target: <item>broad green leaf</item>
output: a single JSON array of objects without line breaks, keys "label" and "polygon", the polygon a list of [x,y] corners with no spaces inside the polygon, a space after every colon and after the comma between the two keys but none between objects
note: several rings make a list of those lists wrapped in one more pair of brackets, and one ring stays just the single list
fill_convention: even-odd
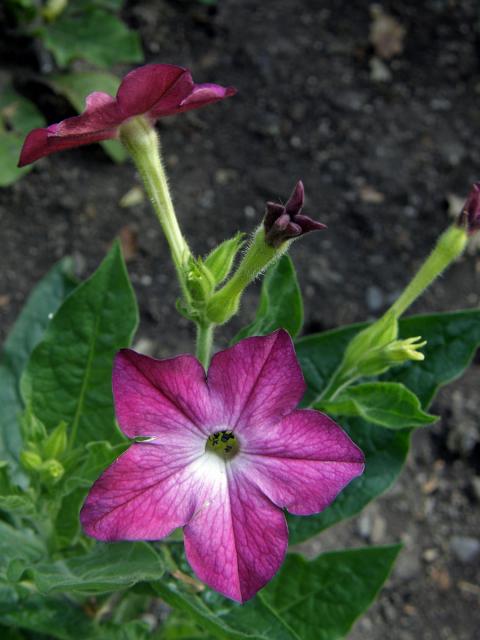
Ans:
[{"label": "broad green leaf", "polygon": [[17,167],[18,160],[25,136],[31,130],[38,127],[42,127],[45,123],[42,115],[31,102],[16,92],[10,85],[0,87],[0,187],[4,187],[13,183],[32,168],[31,164],[22,168]]},{"label": "broad green leaf", "polygon": [[23,404],[20,393],[19,383],[22,372],[32,351],[41,338],[53,315],[57,310],[62,301],[74,287],[74,281],[72,275],[72,261],[67,258],[58,263],[39,283],[30,295],[4,345],[0,360],[0,404],[2,408],[0,415],[0,459],[10,461],[14,479],[19,480],[18,460],[21,444],[19,417],[23,409]]},{"label": "broad green leaf", "polygon": [[118,350],[129,345],[137,325],[138,315],[136,303],[118,243],[115,244],[96,272],[67,298],[53,319],[42,341],[33,352],[22,382],[22,389],[35,415],[51,430],[63,420],[68,423],[71,447],[80,446],[94,440],[120,441],[122,437],[115,425],[111,389],[111,378],[113,358]]},{"label": "broad green leaf", "polygon": [[102,441],[87,443],[86,448],[87,452],[83,462],[77,464],[74,470],[65,480],[62,486],[63,498],[62,503],[55,521],[55,537],[59,548],[68,547],[75,543],[80,532],[79,512],[89,490],[94,481],[98,478],[108,465],[125,450],[128,444],[122,444],[113,446],[107,442]]},{"label": "broad green leaf", "polygon": [[142,62],[143,56],[139,34],[129,30],[121,20],[105,10],[93,8],[87,11],[76,11],[72,2],[72,8],[60,16],[58,20],[39,29],[37,34],[42,40],[45,47],[51,51],[59,67],[66,68],[72,61],[81,59],[100,67],[108,68],[117,63]]},{"label": "broad green leaf", "polygon": [[[77,73],[62,74],[49,76],[47,80],[48,84],[57,92],[65,96],[76,110],[80,114],[85,108],[85,100],[88,95],[96,91],[100,91],[115,96],[121,80],[109,72],[75,72]],[[119,141],[115,140],[108,140],[100,143],[110,157],[116,162],[122,162],[126,159],[128,154]]]},{"label": "broad green leaf", "polygon": [[36,633],[43,634],[48,638],[54,638],[60,640],[83,640],[94,637],[92,624],[83,611],[80,606],[75,606],[72,602],[62,598],[47,598],[37,595],[28,595],[11,606],[0,609],[0,624],[16,629],[20,629]]},{"label": "broad green leaf", "polygon": [[[345,637],[355,621],[370,605],[389,574],[400,548],[398,545],[326,553],[311,561],[295,554],[288,555],[277,576],[251,600],[243,605],[238,605],[208,591],[203,599],[197,595],[188,594],[163,583],[154,587],[162,598],[172,605],[184,610],[204,628],[217,638],[249,638],[253,640],[333,640]],[[206,604],[209,594],[213,596],[210,604]]]},{"label": "broad green leaf", "polygon": [[0,521],[0,574],[6,571],[10,562],[14,560],[19,559],[32,563],[42,559],[45,555],[46,551],[41,540],[30,530],[26,528],[21,530],[15,528],[5,522]]},{"label": "broad green leaf", "polygon": [[375,382],[361,384],[348,388],[332,401],[317,403],[314,408],[323,410],[327,413],[340,416],[360,417],[371,423],[392,429],[402,429],[408,427],[419,427],[434,423],[438,418],[422,411],[419,399],[402,384],[394,382]]},{"label": "broad green leaf", "polygon": [[100,441],[96,442],[91,442],[86,444],[86,454],[82,463],[77,465],[71,474],[66,480],[64,484],[64,493],[66,494],[78,488],[90,488],[92,484],[101,474],[118,456],[122,454],[129,445],[127,443],[123,443],[112,446],[108,441]]},{"label": "broad green leaf", "polygon": [[274,331],[279,328],[285,328],[293,338],[300,332],[303,322],[303,305],[301,293],[293,264],[289,256],[285,255],[268,269],[262,284],[260,301],[255,320],[236,335],[232,343],[236,343],[243,338],[256,335],[265,335]]},{"label": "broad green leaf", "polygon": [[55,562],[37,564],[32,571],[35,583],[40,592],[44,594],[73,591],[84,594],[96,594],[128,588],[139,582],[159,580],[163,574],[163,565],[159,557],[151,545],[143,542],[127,542],[123,543],[99,543],[87,554]]},{"label": "broad green leaf", "polygon": [[25,517],[34,515],[36,510],[34,501],[29,495],[23,494],[25,495],[0,495],[0,511],[4,511],[13,515],[23,516]]},{"label": "broad green leaf", "polygon": [[480,310],[467,310],[456,312],[408,317],[400,322],[400,338],[406,338],[412,336],[420,335],[427,340],[427,344],[423,351],[425,355],[425,360],[417,363],[408,363],[401,368],[391,370],[382,378],[388,380],[395,380],[402,383],[411,390],[419,397],[424,408],[430,404],[439,388],[459,377],[471,362],[480,343]]},{"label": "broad green leaf", "polygon": [[[352,482],[338,497],[330,507],[320,514],[308,517],[288,516],[291,544],[301,542],[342,520],[359,513],[366,504],[386,490],[398,476],[407,456],[411,430],[387,430],[358,418],[340,419],[341,424],[364,452],[366,459],[366,466],[364,474]],[[420,335],[427,340],[424,361],[408,364],[390,370],[388,378],[402,383],[420,398],[423,409],[427,408],[438,388],[459,376],[469,364],[480,342],[480,311],[474,310],[424,316],[412,317],[400,321],[400,337]],[[343,352],[350,339],[365,325],[355,325],[306,337],[297,341],[296,349],[307,384],[307,390],[304,403],[311,406],[318,402],[322,391],[341,360]]]}]

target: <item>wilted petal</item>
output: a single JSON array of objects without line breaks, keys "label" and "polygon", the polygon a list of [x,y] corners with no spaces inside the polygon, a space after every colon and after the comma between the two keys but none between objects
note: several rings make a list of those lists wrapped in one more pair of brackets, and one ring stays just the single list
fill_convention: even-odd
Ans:
[{"label": "wilted petal", "polygon": [[218,475],[208,500],[184,529],[185,547],[187,558],[198,577],[210,586],[224,595],[240,602],[248,600],[274,576],[283,561],[288,542],[288,531],[283,513],[270,502],[247,478],[239,468],[242,463],[235,460],[226,465],[226,473]]},{"label": "wilted petal", "polygon": [[184,355],[169,359],[159,360],[139,354],[129,349],[124,349],[116,356],[113,372],[113,388],[116,416],[122,431],[130,438],[141,436],[162,436],[162,442],[169,441],[181,437],[192,437],[203,438],[210,433],[206,427],[207,421],[211,414],[211,404],[203,367],[194,356]]},{"label": "wilted petal", "polygon": [[247,458],[251,466],[249,477],[278,507],[285,508],[293,514],[300,515],[308,515],[319,512],[326,508],[349,482],[364,471],[364,458],[361,451],[335,422],[320,412],[309,410],[298,410],[285,417],[282,421],[265,431],[250,432],[241,444],[243,456]]},{"label": "wilted petal", "polygon": [[291,339],[286,331],[279,330],[267,336],[247,338],[234,346],[215,355],[212,360],[208,373],[208,383],[211,393],[223,408],[223,418],[225,428],[235,429],[236,434],[253,430],[259,431],[278,421],[281,417],[296,407],[304,392],[305,386],[302,373],[296,357]]},{"label": "wilted petal", "polygon": [[203,449],[184,443],[174,447],[144,442],[134,444],[110,466],[94,484],[81,511],[80,518],[84,531],[94,538],[105,541],[122,540],[158,540],[189,521],[195,511],[199,497],[208,490],[206,480],[198,471]]}]

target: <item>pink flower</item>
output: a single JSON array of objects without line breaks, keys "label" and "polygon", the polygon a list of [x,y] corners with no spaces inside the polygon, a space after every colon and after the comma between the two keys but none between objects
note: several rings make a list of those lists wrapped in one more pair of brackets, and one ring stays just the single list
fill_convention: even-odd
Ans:
[{"label": "pink flower", "polygon": [[118,137],[119,126],[132,117],[142,115],[153,122],[162,117],[198,108],[233,95],[237,92],[232,86],[227,88],[214,84],[194,84],[190,72],[179,66],[164,64],[153,64],[143,66],[127,74],[121,83],[115,99],[104,92],[95,92],[86,97],[86,110],[79,116],[70,118],[46,128],[33,129],[27,137],[21,151],[19,167],[29,164],[40,158],[55,152]]},{"label": "pink flower", "polygon": [[85,533],[100,540],[157,540],[168,535],[177,527],[184,527],[186,557],[200,579],[225,596],[241,602],[248,600],[274,576],[284,559],[288,542],[288,532],[283,509],[299,516],[321,512],[351,480],[363,472],[363,454],[336,423],[319,411],[295,409],[306,388],[290,337],[281,329],[265,337],[249,338],[214,356],[206,378],[203,367],[194,356],[184,355],[168,360],[157,360],[123,349],[116,358],[113,376],[113,390],[117,419],[124,434],[130,438],[149,437],[146,441],[136,442],[105,471],[92,487],[81,512],[81,520]]}]

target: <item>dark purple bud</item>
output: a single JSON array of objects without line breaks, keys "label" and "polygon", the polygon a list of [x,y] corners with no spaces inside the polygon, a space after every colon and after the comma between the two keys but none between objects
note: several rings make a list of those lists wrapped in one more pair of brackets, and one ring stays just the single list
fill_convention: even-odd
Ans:
[{"label": "dark purple bud", "polygon": [[467,230],[468,234],[473,234],[480,230],[480,182],[478,183],[474,183],[457,221],[457,225]]},{"label": "dark purple bud", "polygon": [[265,240],[268,245],[277,248],[287,240],[300,236],[308,232],[326,228],[326,225],[316,221],[301,213],[304,202],[304,189],[302,181],[298,181],[290,197],[285,205],[271,202],[267,202],[264,220]]}]

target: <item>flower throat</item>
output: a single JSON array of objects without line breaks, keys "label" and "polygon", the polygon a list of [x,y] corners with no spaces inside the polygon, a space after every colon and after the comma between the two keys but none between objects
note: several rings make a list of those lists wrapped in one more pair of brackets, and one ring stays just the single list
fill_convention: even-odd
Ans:
[{"label": "flower throat", "polygon": [[223,430],[210,435],[206,444],[206,451],[211,451],[223,458],[227,458],[228,459],[233,457],[238,453],[239,448],[238,442],[231,430]]}]

